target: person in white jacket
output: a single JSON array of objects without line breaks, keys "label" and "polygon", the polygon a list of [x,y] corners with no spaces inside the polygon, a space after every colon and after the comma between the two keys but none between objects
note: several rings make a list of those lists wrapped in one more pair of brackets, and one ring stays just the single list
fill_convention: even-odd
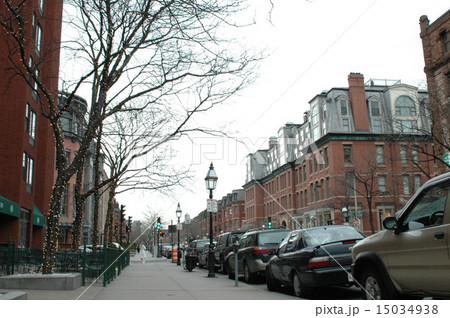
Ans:
[{"label": "person in white jacket", "polygon": [[139,250],[139,254],[138,252],[140,258],[141,258],[142,263],[145,263],[146,254],[145,250],[145,246],[143,242],[141,242]]}]

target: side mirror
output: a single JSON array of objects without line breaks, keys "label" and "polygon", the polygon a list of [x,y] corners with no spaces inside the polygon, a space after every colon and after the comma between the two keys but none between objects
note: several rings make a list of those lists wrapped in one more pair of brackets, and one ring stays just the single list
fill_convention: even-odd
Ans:
[{"label": "side mirror", "polygon": [[383,220],[383,225],[385,229],[390,230],[394,230],[396,233],[398,229],[398,223],[396,218],[394,217],[388,217]]}]

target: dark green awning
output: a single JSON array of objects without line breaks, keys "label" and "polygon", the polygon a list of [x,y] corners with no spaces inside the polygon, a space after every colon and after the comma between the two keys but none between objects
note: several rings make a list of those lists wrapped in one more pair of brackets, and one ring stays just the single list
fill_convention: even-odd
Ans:
[{"label": "dark green awning", "polygon": [[3,197],[4,196],[0,196],[0,213],[1,213],[16,217],[19,217],[19,204],[16,203]]},{"label": "dark green awning", "polygon": [[34,205],[33,214],[33,225],[39,226],[43,226],[44,224],[44,217],[43,215],[36,205]]}]

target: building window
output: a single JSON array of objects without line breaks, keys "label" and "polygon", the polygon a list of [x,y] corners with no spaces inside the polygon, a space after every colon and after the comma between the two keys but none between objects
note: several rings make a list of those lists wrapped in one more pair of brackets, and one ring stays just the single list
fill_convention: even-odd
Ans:
[{"label": "building window", "polygon": [[417,132],[418,129],[417,120],[396,120],[397,128],[398,132],[403,133],[412,133]]},{"label": "building window", "polygon": [[415,175],[414,178],[414,190],[416,191],[420,188],[421,184],[421,175]]},{"label": "building window", "polygon": [[342,116],[348,116],[348,105],[347,100],[341,100],[339,101],[341,113]]},{"label": "building window", "polygon": [[37,54],[40,55],[42,46],[42,29],[40,25],[38,24],[36,28],[36,33],[35,46]]},{"label": "building window", "polygon": [[32,191],[33,180],[34,166],[34,159],[31,157],[25,152],[24,151],[23,155],[22,180],[26,182],[26,188],[27,192],[31,193]]},{"label": "building window", "polygon": [[353,172],[346,172],[345,175],[346,194],[348,197],[356,195],[355,194],[355,187],[354,189],[355,181],[355,176]]},{"label": "building window", "polygon": [[382,120],[380,119],[374,119],[372,120],[373,132],[376,133],[382,133],[383,131],[383,127]]},{"label": "building window", "polygon": [[379,117],[381,114],[380,110],[380,106],[379,101],[378,101],[373,100],[369,102],[370,104],[370,111],[372,116],[375,117]]},{"label": "building window", "polygon": [[35,111],[31,108],[30,104],[26,103],[25,126],[25,131],[30,135],[31,139],[31,142],[34,146],[34,141],[36,137],[36,128],[37,116]]},{"label": "building window", "polygon": [[401,164],[403,165],[407,165],[408,161],[407,163],[407,145],[401,145],[400,148],[400,154]]},{"label": "building window", "polygon": [[324,151],[324,156],[325,166],[328,167],[329,165],[329,159],[328,152],[328,148],[325,148]]},{"label": "building window", "polygon": [[66,188],[63,193],[61,201],[61,216],[68,216],[68,209],[69,205],[68,203],[69,193],[68,188]]},{"label": "building window", "polygon": [[450,52],[450,36],[449,32],[445,31],[440,34],[440,35],[443,47],[443,52]]},{"label": "building window", "polygon": [[352,145],[345,145],[343,146],[344,160],[344,164],[351,164],[353,163],[352,152]]},{"label": "building window", "polygon": [[409,176],[407,175],[403,175],[402,177],[403,191],[404,195],[410,195],[410,187]]},{"label": "building window", "polygon": [[19,247],[29,247],[30,229],[30,211],[23,208],[21,208],[20,211],[20,231],[19,244],[18,242]]},{"label": "building window", "polygon": [[378,189],[381,193],[385,193],[386,191],[386,176],[384,175],[379,175],[378,178]]},{"label": "building window", "polygon": [[328,176],[326,179],[327,195],[327,196],[329,199],[332,195],[331,190],[331,186],[330,179]]},{"label": "building window", "polygon": [[44,2],[46,1],[42,0],[39,0],[38,2],[40,11],[41,11],[42,14],[44,10]]},{"label": "building window", "polygon": [[347,132],[350,131],[350,124],[349,119],[345,118],[343,119],[342,120],[342,130]]},{"label": "building window", "polygon": [[418,165],[419,163],[419,150],[418,146],[413,146],[412,149],[412,160],[414,164]]},{"label": "building window", "polygon": [[416,106],[414,102],[410,97],[406,96],[402,96],[398,97],[395,103],[396,115],[403,116],[416,116]]},{"label": "building window", "polygon": [[378,165],[384,165],[385,162],[384,157],[384,146],[382,145],[376,145],[376,161]]},{"label": "building window", "polygon": [[318,106],[314,106],[312,109],[312,113],[311,122],[313,126],[317,124],[319,121],[319,113]]}]

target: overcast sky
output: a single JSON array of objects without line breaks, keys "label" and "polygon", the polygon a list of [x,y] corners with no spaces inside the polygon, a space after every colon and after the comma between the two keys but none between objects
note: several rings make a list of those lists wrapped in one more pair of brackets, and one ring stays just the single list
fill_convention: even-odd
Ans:
[{"label": "overcast sky", "polygon": [[188,165],[192,165],[194,178],[185,189],[179,189],[169,198],[150,192],[128,193],[118,196],[119,202],[127,206],[127,215],[132,215],[134,220],[142,219],[145,211],[151,209],[161,215],[164,221],[176,220],[175,212],[178,201],[183,211],[182,221],[186,212],[192,218],[206,208],[207,193],[204,181],[209,165],[213,161],[218,178],[218,185],[213,197],[218,199],[235,189],[241,188],[245,181],[245,156],[259,149],[267,149],[268,138],[277,134],[279,128],[287,122],[302,123],[303,112],[310,108],[308,102],[316,95],[333,87],[348,87],[347,76],[352,72],[362,73],[366,81],[370,79],[395,79],[411,85],[425,87],[424,63],[419,23],[420,16],[427,15],[431,23],[450,8],[447,0],[272,0],[274,6],[270,14],[270,0],[252,0],[248,15],[255,18],[256,24],[243,33],[247,43],[254,43],[255,47],[267,47],[272,53],[261,65],[260,76],[255,84],[225,104],[198,119],[204,127],[205,121],[211,126],[227,124],[230,131],[236,131],[235,137],[243,143],[229,139],[205,137],[192,138],[192,143],[186,139],[175,147],[179,154],[177,159]]}]

